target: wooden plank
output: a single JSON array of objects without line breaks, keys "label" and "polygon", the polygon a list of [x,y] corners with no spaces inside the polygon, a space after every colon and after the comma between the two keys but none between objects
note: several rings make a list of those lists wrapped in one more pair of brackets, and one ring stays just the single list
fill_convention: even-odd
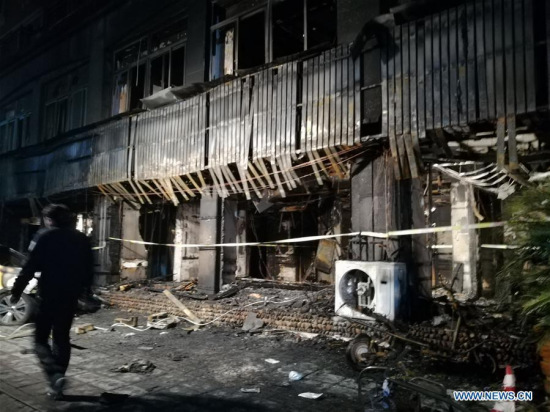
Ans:
[{"label": "wooden plank", "polygon": [[503,49],[505,66],[505,96],[506,114],[515,114],[516,110],[515,103],[515,70],[514,47],[514,32],[522,27],[516,28],[514,26],[514,0],[503,0],[504,41],[504,51]]},{"label": "wooden plank", "polygon": [[493,9],[492,0],[484,0],[484,31],[486,59],[485,63],[486,71],[487,99],[487,119],[494,119],[496,115],[495,66],[495,55],[493,33],[494,28],[493,19]]},{"label": "wooden plank", "polygon": [[395,103],[396,99],[395,92],[395,67],[396,61],[395,56],[397,52],[396,47],[394,42],[395,34],[388,36],[388,42],[387,40],[388,48],[388,97],[389,101],[388,107],[389,113],[388,118],[389,140],[391,153],[391,157],[394,168],[396,179],[401,179],[401,170],[400,166],[396,132],[395,127],[396,122],[395,115]]},{"label": "wooden plank", "polygon": [[196,323],[202,323],[202,321],[190,310],[179,300],[167,289],[166,288],[163,292],[168,299],[179,309],[182,310],[189,319]]},{"label": "wooden plank", "polygon": [[506,121],[504,117],[499,117],[497,120],[497,126],[496,130],[497,138],[497,166],[501,168],[505,168],[505,129],[506,127],[505,123]]},{"label": "wooden plank", "polygon": [[176,176],[172,178],[175,183],[180,187],[187,193],[192,197],[196,197],[196,195],[194,192],[180,176]]},{"label": "wooden plank", "polygon": [[506,124],[508,132],[508,143],[509,163],[509,167],[512,172],[518,171],[519,166],[518,155],[516,139],[516,118],[515,114],[507,114]]},{"label": "wooden plank", "polygon": [[476,88],[477,98],[477,109],[476,120],[483,120],[488,119],[488,99],[486,62],[485,45],[486,40],[485,35],[485,20],[484,16],[485,10],[483,0],[476,0],[474,3],[474,8],[476,28],[475,33],[475,51],[477,71],[477,84]]},{"label": "wooden plank", "polygon": [[399,161],[401,169],[401,179],[409,179],[411,176],[410,172],[410,168],[407,156],[404,140],[404,135],[398,135],[396,140],[397,140],[398,153],[399,157]]},{"label": "wooden plank", "polygon": [[174,178],[168,178],[172,181],[171,182],[179,192],[186,201],[189,200],[188,194],[183,189]]},{"label": "wooden plank", "polygon": [[404,144],[407,155],[407,158],[410,169],[410,173],[412,178],[419,178],[419,170],[415,153],[413,145],[412,136],[409,134],[404,134],[403,137]]}]

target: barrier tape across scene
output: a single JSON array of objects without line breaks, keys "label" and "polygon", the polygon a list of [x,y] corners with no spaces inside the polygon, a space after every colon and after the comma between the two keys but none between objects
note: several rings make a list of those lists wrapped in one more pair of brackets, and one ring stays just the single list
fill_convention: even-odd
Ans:
[{"label": "barrier tape across scene", "polygon": [[[347,233],[322,235],[293,238],[264,242],[217,243],[213,244],[160,243],[109,237],[109,240],[135,244],[181,248],[243,247],[248,246],[269,246],[273,247],[291,243],[299,243],[346,237],[369,237],[385,239],[402,236],[429,234],[444,232],[494,228],[505,226],[506,222],[486,222],[468,225],[459,225],[401,230],[385,232],[359,231]],[[490,245],[481,245],[481,247],[502,249],[513,248],[517,246],[501,245]],[[95,250],[104,249],[106,245],[93,248]]]}]

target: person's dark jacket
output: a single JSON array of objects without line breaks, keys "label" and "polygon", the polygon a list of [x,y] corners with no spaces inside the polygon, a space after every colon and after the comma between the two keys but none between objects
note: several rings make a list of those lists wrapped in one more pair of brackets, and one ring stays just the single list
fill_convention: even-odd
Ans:
[{"label": "person's dark jacket", "polygon": [[29,258],[15,282],[11,292],[13,296],[20,296],[25,288],[36,272],[41,273],[38,283],[39,294],[44,301],[54,304],[69,305],[75,305],[80,294],[90,287],[93,277],[93,256],[90,241],[83,233],[71,228],[51,228],[40,234],[30,254]]}]

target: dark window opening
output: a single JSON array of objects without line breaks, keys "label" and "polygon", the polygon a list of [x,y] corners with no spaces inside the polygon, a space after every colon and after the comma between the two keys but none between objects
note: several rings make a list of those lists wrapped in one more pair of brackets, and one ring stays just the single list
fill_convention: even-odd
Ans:
[{"label": "dark window opening", "polygon": [[154,34],[151,38],[151,52],[155,52],[176,43],[184,41],[187,39],[187,19],[183,19],[169,26]]},{"label": "dark window opening", "polygon": [[77,91],[71,96],[70,109],[70,129],[78,128],[85,124],[86,112],[86,89],[82,89]]},{"label": "dark window opening", "polygon": [[300,52],[304,50],[304,5],[303,0],[286,0],[273,5],[273,59],[274,59]]},{"label": "dark window opening", "polygon": [[130,78],[130,104],[129,109],[131,110],[141,108],[141,101],[144,97],[145,87],[145,66],[143,63],[142,65],[132,68]]},{"label": "dark window opening", "polygon": [[151,61],[150,76],[150,94],[153,94],[168,87],[169,75],[169,53],[165,53]]},{"label": "dark window opening", "polygon": [[173,50],[171,54],[170,71],[170,86],[181,86],[184,84],[185,64],[185,47],[180,47],[180,48]]},{"label": "dark window opening", "polygon": [[238,63],[238,69],[245,69],[261,65],[265,63],[265,14],[262,12],[243,19],[239,22]]},{"label": "dark window opening", "polygon": [[335,43],[336,37],[336,6],[334,0],[308,0],[307,31],[307,48],[309,49],[323,45],[327,46],[331,46]]}]

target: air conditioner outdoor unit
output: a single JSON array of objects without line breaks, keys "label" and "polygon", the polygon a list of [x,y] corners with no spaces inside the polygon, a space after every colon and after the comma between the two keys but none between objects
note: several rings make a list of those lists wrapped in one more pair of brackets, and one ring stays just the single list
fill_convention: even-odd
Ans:
[{"label": "air conditioner outdoor unit", "polygon": [[365,308],[392,320],[399,316],[399,312],[401,300],[405,293],[406,285],[406,268],[404,263],[382,262],[350,261],[336,261],[335,272],[335,314],[345,317],[364,319],[373,319],[361,311]]}]

